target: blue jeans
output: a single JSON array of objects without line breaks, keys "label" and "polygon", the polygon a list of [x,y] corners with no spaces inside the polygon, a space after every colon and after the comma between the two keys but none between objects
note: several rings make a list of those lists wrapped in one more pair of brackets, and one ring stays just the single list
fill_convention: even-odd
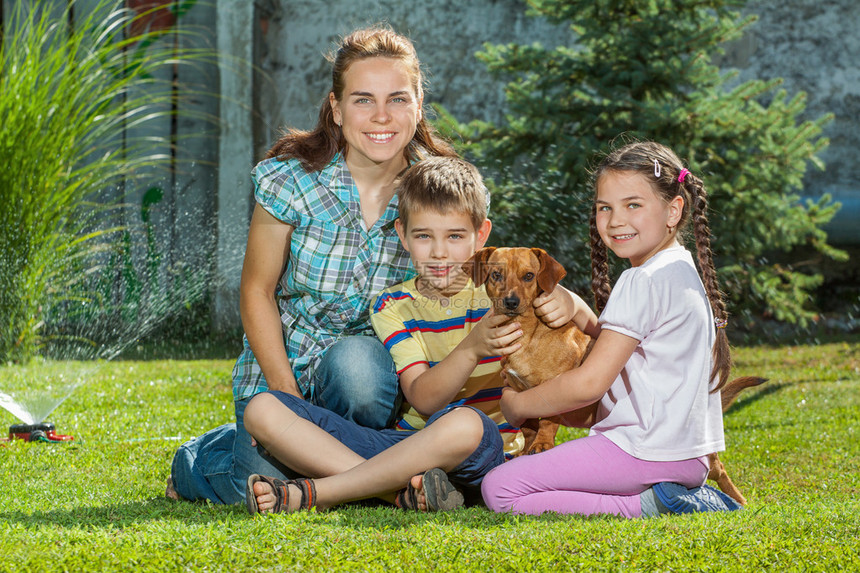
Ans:
[{"label": "blue jeans", "polygon": [[[316,391],[308,401],[361,426],[378,429],[392,426],[403,402],[393,361],[384,346],[374,337],[355,336],[342,339],[333,345],[323,357],[315,374]],[[231,504],[244,502],[247,478],[254,473],[281,478],[294,477],[287,468],[272,459],[261,454],[257,447],[251,447],[251,438],[244,426],[244,410],[250,398],[234,402],[236,423],[223,425],[185,443],[175,453],[171,468],[171,474],[174,488],[179,495],[188,500],[208,499],[214,503]]]},{"label": "blue jeans", "polygon": [[222,425],[181,445],[173,457],[171,475],[175,491],[185,499],[192,500],[206,499],[219,504],[243,503],[245,486],[248,476],[254,473],[287,478],[287,470],[273,459],[262,456],[251,444],[251,438],[244,426],[244,411],[250,399],[234,401],[236,422]]},{"label": "blue jeans", "polygon": [[376,337],[355,336],[340,340],[326,351],[314,375],[315,391],[308,401],[314,404],[338,414],[342,417],[365,427],[377,429],[392,427],[399,413],[403,399],[395,366],[389,353]]}]

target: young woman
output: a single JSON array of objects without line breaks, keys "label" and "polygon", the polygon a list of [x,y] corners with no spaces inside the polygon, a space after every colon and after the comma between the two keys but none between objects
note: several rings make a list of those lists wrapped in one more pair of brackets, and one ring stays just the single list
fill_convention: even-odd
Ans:
[{"label": "young woman", "polygon": [[[674,153],[662,145],[648,142],[627,145],[608,155],[595,173],[595,200],[591,216],[593,287],[600,317],[595,346],[581,366],[520,394],[506,388],[500,405],[507,420],[515,426],[525,419],[559,415],[600,400],[600,409],[589,436],[561,444],[543,453],[517,458],[493,470],[483,479],[482,494],[490,509],[529,514],[551,512],[589,515],[599,513],[636,517],[661,513],[735,509],[740,507],[721,492],[704,485],[709,468],[707,454],[725,449],[719,389],[727,380],[731,365],[725,329],[727,318],[712,259],[706,192],[701,180],[689,172]],[[608,276],[607,247],[631,263],[610,291]],[[690,253],[678,242],[679,231],[690,221],[693,228],[701,279]]]},{"label": "young woman", "polygon": [[247,478],[254,473],[285,478],[286,470],[261,456],[244,426],[244,409],[251,397],[270,388],[292,394],[368,428],[384,428],[392,423],[401,403],[397,377],[390,355],[374,335],[369,320],[369,304],[381,289],[414,276],[408,254],[401,246],[393,224],[397,214],[394,180],[409,164],[429,155],[456,156],[452,148],[435,135],[423,116],[423,77],[415,50],[409,39],[382,26],[354,31],[343,39],[333,58],[331,89],[320,110],[317,126],[311,131],[292,130],[279,140],[253,171],[256,204],[251,221],[241,281],[240,306],[245,335],[244,348],[232,372],[236,423],[224,425],[182,445],[174,457],[166,495],[178,499],[209,499],[217,503],[243,502]]}]

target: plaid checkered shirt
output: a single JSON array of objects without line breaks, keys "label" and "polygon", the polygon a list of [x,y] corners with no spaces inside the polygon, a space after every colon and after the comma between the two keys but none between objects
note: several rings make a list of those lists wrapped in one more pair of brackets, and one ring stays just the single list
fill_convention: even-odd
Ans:
[{"label": "plaid checkered shirt", "polygon": [[[274,217],[293,227],[288,264],[276,290],[276,298],[282,320],[287,353],[300,390],[307,398],[314,394],[314,373],[325,351],[341,338],[356,335],[374,336],[369,319],[369,308],[378,293],[387,287],[408,279],[415,275],[408,253],[401,247],[393,222],[398,216],[396,195],[378,221],[368,230],[362,216],[358,191],[342,155],[338,154],[322,171],[307,173],[295,158],[284,162],[274,158],[261,161],[252,172],[255,188],[255,201]],[[245,337],[244,348],[233,370],[233,393],[236,400],[248,398],[269,388]]]}]

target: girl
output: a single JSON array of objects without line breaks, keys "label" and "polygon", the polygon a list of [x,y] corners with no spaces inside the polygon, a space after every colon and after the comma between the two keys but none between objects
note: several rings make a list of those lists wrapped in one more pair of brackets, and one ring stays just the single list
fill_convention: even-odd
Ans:
[{"label": "girl", "polygon": [[456,156],[452,148],[434,134],[423,115],[423,76],[411,40],[382,26],[355,31],[343,39],[333,59],[331,90],[321,107],[317,126],[310,132],[292,130],[279,140],[253,171],[256,204],[251,221],[241,280],[240,305],[245,334],[244,349],[232,371],[236,424],[223,425],[181,446],[174,457],[166,495],[175,499],[209,499],[218,504],[243,502],[247,477],[255,473],[284,477],[284,468],[274,466],[259,454],[244,426],[244,409],[251,397],[268,389],[284,391],[369,428],[384,428],[391,424],[400,407],[398,380],[391,357],[371,331],[368,306],[379,290],[414,276],[408,254],[401,246],[393,224],[397,213],[394,178],[410,164],[427,155]]},{"label": "girl", "polygon": [[[595,172],[595,200],[590,221],[592,244],[592,285],[600,317],[598,323],[579,318],[579,327],[598,339],[583,365],[521,394],[506,388],[500,405],[508,422],[517,426],[525,419],[565,414],[600,399],[598,415],[588,437],[564,443],[542,454],[517,458],[493,470],[483,480],[482,493],[490,509],[535,515],[544,512],[621,515],[629,518],[667,513],[740,508],[727,496],[704,484],[709,468],[707,454],[725,449],[719,390],[727,380],[731,365],[726,333],[727,313],[717,282],[710,245],[706,194],[702,181],[687,170],[671,150],[653,142],[628,144],[607,156]],[[609,289],[607,247],[632,264]],[[679,231],[692,220],[701,280],[690,254],[678,241]],[[589,317],[585,311],[574,316]]]}]

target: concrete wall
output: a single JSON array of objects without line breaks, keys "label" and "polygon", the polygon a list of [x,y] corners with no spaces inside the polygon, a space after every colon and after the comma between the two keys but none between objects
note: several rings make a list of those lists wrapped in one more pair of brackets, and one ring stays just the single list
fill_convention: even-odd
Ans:
[{"label": "concrete wall", "polygon": [[860,2],[852,0],[753,0],[748,3],[745,13],[758,15],[759,19],[740,40],[729,46],[721,65],[739,69],[739,80],[784,78],[783,86],[790,95],[805,91],[808,97],[806,119],[817,118],[827,113],[835,113],[835,120],[826,127],[824,135],[830,139],[830,145],[821,156],[826,164],[826,171],[822,172],[812,166],[805,180],[805,193],[813,197],[829,192],[844,205],[842,210],[828,229],[832,242],[854,245],[860,244],[860,104],[860,67],[856,61],[860,50],[860,35],[856,31],[860,21]]},{"label": "concrete wall", "polygon": [[[378,0],[355,0],[348,2],[271,0],[259,4],[258,15],[264,24],[258,35],[258,63],[269,79],[258,84],[257,103],[256,154],[258,158],[284,126],[310,127],[314,122],[320,102],[330,84],[328,61],[323,58],[340,36],[359,26],[384,20],[413,39],[431,82],[427,102],[440,102],[462,120],[498,118],[503,108],[503,82],[491,78],[474,55],[484,43],[541,42],[546,46],[569,42],[571,34],[565,27],[552,25],[541,19],[525,16],[525,2],[518,0],[479,0],[467,3],[445,0],[429,0],[419,3]],[[828,166],[824,174],[812,167],[805,190],[812,197],[828,191],[847,204],[835,239],[860,242],[849,215],[858,216],[854,203],[860,202],[860,164],[856,161],[860,140],[860,67],[853,61],[860,52],[860,36],[854,32],[860,21],[860,1],[846,0],[750,0],[745,12],[759,15],[759,21],[749,29],[743,39],[728,46],[720,65],[740,70],[739,80],[782,78],[789,95],[804,91],[808,96],[808,119],[832,112],[837,116],[824,132],[832,143],[822,156]],[[844,223],[851,223],[846,236]]]},{"label": "concrete wall", "polygon": [[239,289],[241,268],[250,218],[251,192],[249,173],[254,163],[253,140],[253,74],[245,63],[254,59],[254,7],[252,2],[223,1],[218,2],[216,33],[220,58],[219,92],[221,97],[220,112],[220,136],[218,140],[217,239],[213,309],[213,322],[216,329],[222,331],[238,327],[241,323],[239,312]]},{"label": "concrete wall", "polygon": [[[222,54],[221,65],[179,70],[179,81],[204,87],[189,100],[197,113],[216,114],[220,119],[220,135],[213,138],[211,125],[184,114],[173,126],[167,126],[179,144],[175,151],[178,168],[169,174],[155,173],[152,180],[166,192],[163,200],[152,211],[158,242],[166,254],[162,276],[181,267],[214,271],[214,316],[217,329],[238,328],[238,287],[252,201],[249,171],[285,126],[311,127],[330,84],[329,65],[324,57],[339,37],[358,27],[384,20],[413,39],[429,81],[426,103],[441,103],[461,120],[498,119],[504,110],[504,81],[491,78],[474,54],[486,43],[530,43],[539,41],[548,46],[571,43],[571,31],[527,15],[525,0],[424,0],[420,2],[381,0],[209,0],[199,3],[179,21],[178,26],[211,30],[211,42]],[[832,112],[836,119],[824,130],[831,143],[822,156],[828,167],[824,173],[812,168],[807,176],[805,193],[813,197],[829,191],[844,206],[829,230],[833,243],[860,245],[860,71],[855,59],[860,52],[860,2],[855,0],[750,0],[745,10],[760,17],[743,38],[728,47],[720,65],[740,70],[739,80],[784,78],[788,94],[808,93],[808,119]],[[11,16],[14,5],[22,4],[60,10],[67,0],[0,0],[0,15]],[[78,0],[77,6],[86,12],[96,0]],[[144,188],[130,192],[128,202],[136,204]],[[257,72],[239,62],[254,62]]]},{"label": "concrete wall", "polygon": [[264,3],[259,13],[263,23],[258,64],[271,80],[259,85],[259,146],[263,151],[276,137],[282,126],[310,127],[315,123],[320,103],[331,87],[330,66],[324,56],[332,50],[342,36],[359,27],[383,21],[387,22],[397,31],[411,37],[430,85],[424,102],[442,104],[463,120],[499,118],[504,100],[504,83],[492,79],[474,55],[485,42],[497,43],[542,41],[552,45],[568,41],[572,33],[563,27],[553,26],[541,19],[525,16],[525,3],[519,0],[483,0],[468,2],[456,0],[428,0],[418,3],[387,0],[353,0],[338,2],[315,0],[274,0]]}]

